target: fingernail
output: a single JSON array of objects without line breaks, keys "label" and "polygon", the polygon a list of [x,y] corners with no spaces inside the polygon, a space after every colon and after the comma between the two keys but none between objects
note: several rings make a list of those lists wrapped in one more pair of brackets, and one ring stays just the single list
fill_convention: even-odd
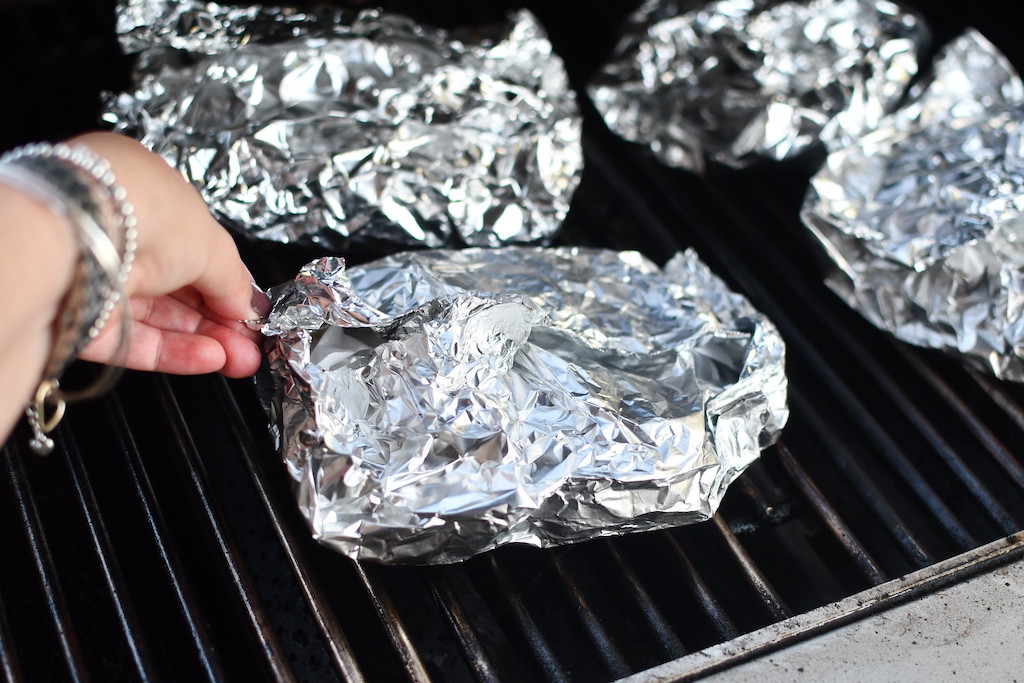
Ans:
[{"label": "fingernail", "polygon": [[250,319],[246,322],[259,321],[265,318],[270,310],[271,303],[267,294],[253,281],[251,284],[252,289],[251,310]]}]

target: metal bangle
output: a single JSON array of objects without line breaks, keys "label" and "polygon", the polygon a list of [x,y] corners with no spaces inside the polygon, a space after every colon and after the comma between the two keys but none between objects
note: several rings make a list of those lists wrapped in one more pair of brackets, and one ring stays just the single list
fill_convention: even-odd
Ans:
[{"label": "metal bangle", "polygon": [[[0,159],[0,164],[6,162],[31,167],[46,164],[40,175],[46,178],[62,174],[51,164],[47,164],[47,160],[53,160],[84,172],[103,192],[117,223],[106,232],[111,242],[115,241],[109,232],[117,232],[121,243],[120,268],[116,278],[117,286],[106,301],[100,316],[89,329],[86,341],[90,341],[96,337],[118,303],[133,266],[137,244],[137,222],[132,204],[127,200],[127,193],[118,183],[112,169],[107,161],[83,145],[70,146],[66,144],[33,143],[13,150]],[[84,245],[91,248],[91,244]]]},{"label": "metal bangle", "polygon": [[61,165],[49,168],[60,163],[49,159],[25,159],[17,163],[0,163],[0,181],[35,199],[74,226],[73,236],[80,252],[75,278],[64,300],[57,320],[55,341],[42,376],[57,376],[85,345],[88,331],[103,321],[104,303],[118,290],[117,277],[121,261],[116,249],[96,220],[98,210],[89,197],[89,188],[73,175],[74,171]]},{"label": "metal bangle", "polygon": [[[53,348],[36,393],[25,411],[33,434],[30,445],[38,454],[50,453],[54,444],[48,435],[61,421],[68,401],[79,400],[99,395],[113,385],[122,370],[117,364],[123,358],[128,342],[128,311],[124,288],[131,271],[137,243],[136,221],[133,210],[108,163],[84,146],[52,145],[41,143],[18,148],[0,158],[0,181],[36,199],[69,222],[75,229],[75,237],[81,251],[73,283],[63,302]],[[98,336],[118,305],[123,308],[117,350],[94,384],[83,390],[64,392],[58,378],[63,370],[91,340]],[[120,240],[121,250],[116,249],[111,232]]]}]

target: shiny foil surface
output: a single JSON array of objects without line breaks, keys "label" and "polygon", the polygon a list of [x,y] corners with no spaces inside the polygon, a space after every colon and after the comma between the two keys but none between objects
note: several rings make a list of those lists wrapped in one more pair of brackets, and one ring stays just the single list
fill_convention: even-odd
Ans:
[{"label": "shiny foil surface", "polygon": [[196,0],[127,0],[120,5],[117,29],[126,52],[138,55],[133,91],[109,96],[105,119],[164,156],[198,187],[222,224],[260,241],[316,243],[338,252],[354,243],[425,247],[546,243],[566,216],[582,167],[579,112],[562,64],[532,14],[521,10],[502,26],[452,32],[418,25],[408,18],[369,9],[358,13],[339,10],[300,11],[268,7],[235,8]]},{"label": "shiny foil surface", "polygon": [[876,325],[913,344],[949,350],[1004,379],[1024,382],[1024,130],[1024,85],[1003,56],[977,32],[969,32],[946,47],[914,102],[882,122],[878,130],[831,154],[814,179],[802,212],[804,221],[821,240],[837,267],[828,284]]},{"label": "shiny foil surface", "polygon": [[296,484],[299,504],[317,539],[354,559],[410,563],[450,563],[508,543],[547,546],[701,521],[714,514],[728,485],[776,438],[788,418],[783,342],[773,324],[715,277],[691,251],[676,255],[662,270],[637,253],[577,248],[510,247],[407,252],[349,270],[339,257],[310,262],[293,281],[271,289],[273,307],[263,329],[274,394],[270,410],[283,458]]},{"label": "shiny foil surface", "polygon": [[781,2],[765,0],[724,0],[697,4],[683,0],[649,0],[631,17],[611,58],[587,88],[610,130],[629,140],[649,146],[657,158],[667,165],[702,171],[708,161],[741,168],[761,159],[781,160],[795,156],[820,142],[838,145],[874,127],[880,118],[894,109],[918,69],[918,55],[928,40],[920,19],[885,0],[816,0],[809,2]]}]

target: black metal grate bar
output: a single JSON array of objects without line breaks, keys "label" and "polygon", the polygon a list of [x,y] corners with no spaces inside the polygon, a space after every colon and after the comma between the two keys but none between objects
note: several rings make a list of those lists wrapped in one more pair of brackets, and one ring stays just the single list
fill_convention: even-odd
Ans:
[{"label": "black metal grate bar", "polygon": [[613,564],[621,573],[623,581],[618,584],[638,608],[644,620],[656,639],[665,657],[671,659],[685,655],[687,650],[662,614],[657,605],[645,589],[639,577],[614,544],[605,540],[602,547],[611,558]]},{"label": "black metal grate bar", "polygon": [[739,635],[739,631],[719,602],[709,585],[697,571],[681,546],[671,534],[664,534],[663,537],[668,546],[670,554],[674,556],[681,569],[681,577],[685,583],[691,590],[710,620],[717,633],[722,640],[729,640]]},{"label": "black metal grate bar", "polygon": [[935,392],[943,398],[955,411],[958,416],[999,464],[1014,483],[1024,490],[1024,468],[1009,451],[983,423],[980,419],[935,372],[905,348],[898,347],[903,358],[923,376]]},{"label": "black metal grate bar", "polygon": [[230,575],[232,587],[235,591],[251,628],[251,632],[258,642],[269,671],[277,681],[296,680],[293,674],[287,667],[288,660],[275,632],[268,627],[266,615],[260,599],[232,541],[219,517],[207,493],[208,486],[197,451],[186,421],[165,377],[157,377],[158,394],[177,444],[177,450],[182,454],[189,478],[224,564]]},{"label": "black metal grate bar", "polygon": [[577,582],[573,573],[568,570],[557,552],[551,551],[551,561],[561,581],[562,587],[574,605],[576,615],[608,671],[616,677],[621,677],[629,674],[631,670],[619,649],[601,624],[601,620],[595,613]]},{"label": "black metal grate bar", "polygon": [[818,487],[781,440],[774,447],[786,471],[792,478],[813,508],[860,570],[873,585],[878,585],[884,582],[887,578],[878,564],[829,502]]},{"label": "black metal grate bar", "polygon": [[543,672],[545,680],[561,683],[565,683],[571,679],[560,663],[557,657],[521,600],[520,595],[513,587],[510,579],[500,563],[492,555],[487,558],[487,564],[504,601],[504,607],[513,614],[515,623],[525,639],[535,660]]},{"label": "black metal grate bar", "polygon": [[134,492],[142,506],[144,518],[158,553],[162,568],[184,620],[199,667],[208,680],[222,680],[224,668],[197,604],[193,591],[189,586],[174,550],[170,545],[163,529],[165,525],[150,482],[119,398],[120,390],[116,390],[114,394],[105,401],[114,424],[122,455],[130,475]]},{"label": "black metal grate bar", "polygon": [[825,445],[824,451],[850,481],[857,494],[870,508],[916,569],[926,566],[934,561],[930,554],[925,550],[889,502],[871,480],[859,463],[857,458],[837,439],[832,434],[827,424],[818,416],[799,392],[792,390],[790,396],[791,404],[799,409],[804,419],[808,421],[818,437]]},{"label": "black metal grate bar", "polygon": [[1021,527],[1016,521],[955,451],[904,392],[900,391],[889,377],[883,376],[875,379],[884,384],[886,391],[894,397],[903,412],[934,449],[934,451],[960,480],[979,504],[1004,534],[1011,534]]},{"label": "black metal grate bar", "polygon": [[489,660],[472,621],[463,607],[459,592],[454,589],[443,574],[437,573],[432,578],[430,585],[439,608],[446,618],[467,664],[475,679],[483,683],[495,682],[501,679]]},{"label": "black metal grate bar", "polygon": [[7,617],[5,604],[3,600],[0,600],[0,668],[6,681],[13,682],[19,682],[24,680],[20,672],[13,646],[13,638],[11,637],[9,623]]},{"label": "black metal grate bar", "polygon": [[74,681],[88,680],[88,668],[77,638],[47,539],[22,461],[24,454],[16,444],[10,444],[4,450],[6,464],[23,526],[28,536],[32,557],[45,595],[48,609],[67,671],[67,675]]},{"label": "black metal grate bar", "polygon": [[741,568],[748,581],[772,616],[774,620],[781,620],[789,617],[793,614],[764,576],[750,556],[720,515],[716,515],[712,521],[719,533],[725,541],[730,551]]},{"label": "black metal grate bar", "polygon": [[[275,506],[268,487],[263,468],[258,466],[256,460],[259,449],[234,395],[223,378],[217,378],[215,389],[226,414],[226,424],[240,447],[240,452],[272,525],[277,539],[287,556],[289,565],[300,587],[337,669],[347,681],[360,681],[364,678],[357,663],[348,640],[326,596],[313,576],[307,563],[303,561],[299,547],[299,536],[285,522]],[[308,541],[308,535],[301,538]]]},{"label": "black metal grate bar", "polygon": [[67,433],[63,439],[65,459],[89,532],[92,543],[114,606],[117,622],[120,627],[138,676],[145,681],[155,679],[157,670],[151,658],[147,643],[138,637],[143,631],[139,617],[131,600],[121,568],[114,549],[85,464],[74,433]]},{"label": "black metal grate bar", "polygon": [[370,576],[376,569],[355,563],[356,572],[373,603],[382,624],[393,647],[398,655],[409,678],[414,681],[430,681],[430,676],[403,622],[401,615],[383,584]]},{"label": "black metal grate bar", "polygon": [[970,372],[973,379],[981,386],[988,396],[1013,422],[1019,431],[1024,432],[1024,410],[1019,403],[1009,396],[1004,387],[994,378],[972,368]]}]

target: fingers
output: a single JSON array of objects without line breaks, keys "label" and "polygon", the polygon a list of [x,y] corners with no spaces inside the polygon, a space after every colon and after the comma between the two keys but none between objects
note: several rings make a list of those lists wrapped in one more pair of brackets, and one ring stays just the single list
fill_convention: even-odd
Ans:
[{"label": "fingers", "polygon": [[225,355],[224,365],[216,371],[228,377],[239,378],[250,376],[256,373],[262,363],[262,355],[257,344],[251,339],[230,328],[205,320],[198,330],[199,335],[213,340],[219,344]]},{"label": "fingers", "polygon": [[[254,374],[261,363],[261,354],[252,332],[239,323],[207,316],[178,299],[168,296],[132,302],[132,319],[129,323],[129,343],[124,358],[117,358],[119,340],[118,335],[119,319],[111,320],[101,335],[82,351],[81,359],[99,362],[117,362],[130,369],[164,372],[174,374],[196,374],[219,372],[230,377],[242,377]],[[192,298],[186,292],[182,298]]]},{"label": "fingers", "polygon": [[[169,298],[182,304],[200,315],[257,343],[262,339],[261,333],[251,328],[244,322],[233,316],[222,316],[211,310],[204,298],[194,288],[188,287],[168,295]],[[168,322],[163,319],[163,314],[155,311],[153,319],[134,316],[143,322],[160,327],[167,326]],[[254,303],[260,316],[265,315],[269,306],[269,300],[263,292],[258,291],[262,301]],[[179,332],[185,329],[175,327]],[[247,318],[251,320],[255,318]]]}]

